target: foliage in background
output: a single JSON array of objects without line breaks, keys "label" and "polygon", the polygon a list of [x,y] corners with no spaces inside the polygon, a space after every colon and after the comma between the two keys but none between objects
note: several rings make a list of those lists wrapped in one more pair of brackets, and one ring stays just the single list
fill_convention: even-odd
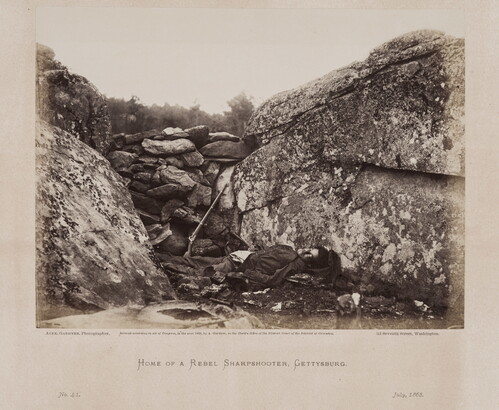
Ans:
[{"label": "foliage in background", "polygon": [[177,105],[171,105],[166,103],[162,106],[157,105],[147,106],[141,103],[138,97],[134,96],[127,101],[121,98],[107,98],[108,107],[110,112],[112,132],[132,134],[153,129],[161,130],[167,127],[179,127],[184,129],[199,125],[207,125],[212,132],[221,131],[226,131],[242,137],[246,125],[254,110],[252,99],[242,92],[227,102],[230,109],[222,114],[209,114],[200,109],[200,105],[194,105],[188,108]]}]

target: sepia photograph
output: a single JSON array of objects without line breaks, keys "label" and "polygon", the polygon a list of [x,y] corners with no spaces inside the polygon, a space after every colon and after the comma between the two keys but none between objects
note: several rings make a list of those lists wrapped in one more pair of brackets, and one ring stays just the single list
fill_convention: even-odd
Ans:
[{"label": "sepia photograph", "polygon": [[36,7],[36,23],[36,283],[36,328],[77,329],[379,329],[463,329],[465,325],[465,13],[458,9],[276,9]]}]

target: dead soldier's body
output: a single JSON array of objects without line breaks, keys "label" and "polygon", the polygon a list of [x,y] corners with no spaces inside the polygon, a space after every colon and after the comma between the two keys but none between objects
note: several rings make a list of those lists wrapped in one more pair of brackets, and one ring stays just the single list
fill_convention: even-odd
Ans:
[{"label": "dead soldier's body", "polygon": [[172,257],[171,262],[164,267],[179,271],[178,265],[188,266],[200,274],[211,278],[212,282],[219,283],[226,281],[229,285],[237,290],[257,290],[270,287],[276,287],[282,284],[286,278],[304,271],[313,272],[324,275],[329,283],[333,284],[340,271],[339,256],[333,251],[320,246],[296,251],[288,245],[275,245],[268,248],[254,252],[248,251],[236,251],[225,257],[221,258],[189,257]]}]

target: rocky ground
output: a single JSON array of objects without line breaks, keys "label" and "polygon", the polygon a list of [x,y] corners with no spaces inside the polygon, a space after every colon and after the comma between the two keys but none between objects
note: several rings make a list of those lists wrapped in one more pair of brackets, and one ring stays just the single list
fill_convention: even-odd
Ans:
[{"label": "rocky ground", "polygon": [[374,296],[365,296],[360,299],[361,316],[359,321],[354,318],[342,317],[338,303],[337,298],[346,292],[333,289],[305,274],[287,280],[281,287],[254,292],[238,292],[230,289],[224,285],[220,286],[212,285],[210,293],[207,287],[197,292],[181,286],[176,289],[180,298],[192,301],[210,301],[233,307],[239,307],[258,318],[266,328],[275,329],[325,329],[348,328],[377,329],[441,329],[458,326],[459,320],[455,320],[447,316],[444,309],[433,309],[422,302],[408,299],[401,300],[394,297]]}]

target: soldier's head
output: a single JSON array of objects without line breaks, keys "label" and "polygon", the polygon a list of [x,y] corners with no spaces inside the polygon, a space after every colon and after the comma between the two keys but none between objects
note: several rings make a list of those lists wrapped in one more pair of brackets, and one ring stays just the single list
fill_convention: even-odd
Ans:
[{"label": "soldier's head", "polygon": [[318,269],[327,267],[329,263],[329,251],[325,248],[321,246],[315,246],[317,247],[300,249],[297,252],[300,257],[305,261],[308,266]]}]

